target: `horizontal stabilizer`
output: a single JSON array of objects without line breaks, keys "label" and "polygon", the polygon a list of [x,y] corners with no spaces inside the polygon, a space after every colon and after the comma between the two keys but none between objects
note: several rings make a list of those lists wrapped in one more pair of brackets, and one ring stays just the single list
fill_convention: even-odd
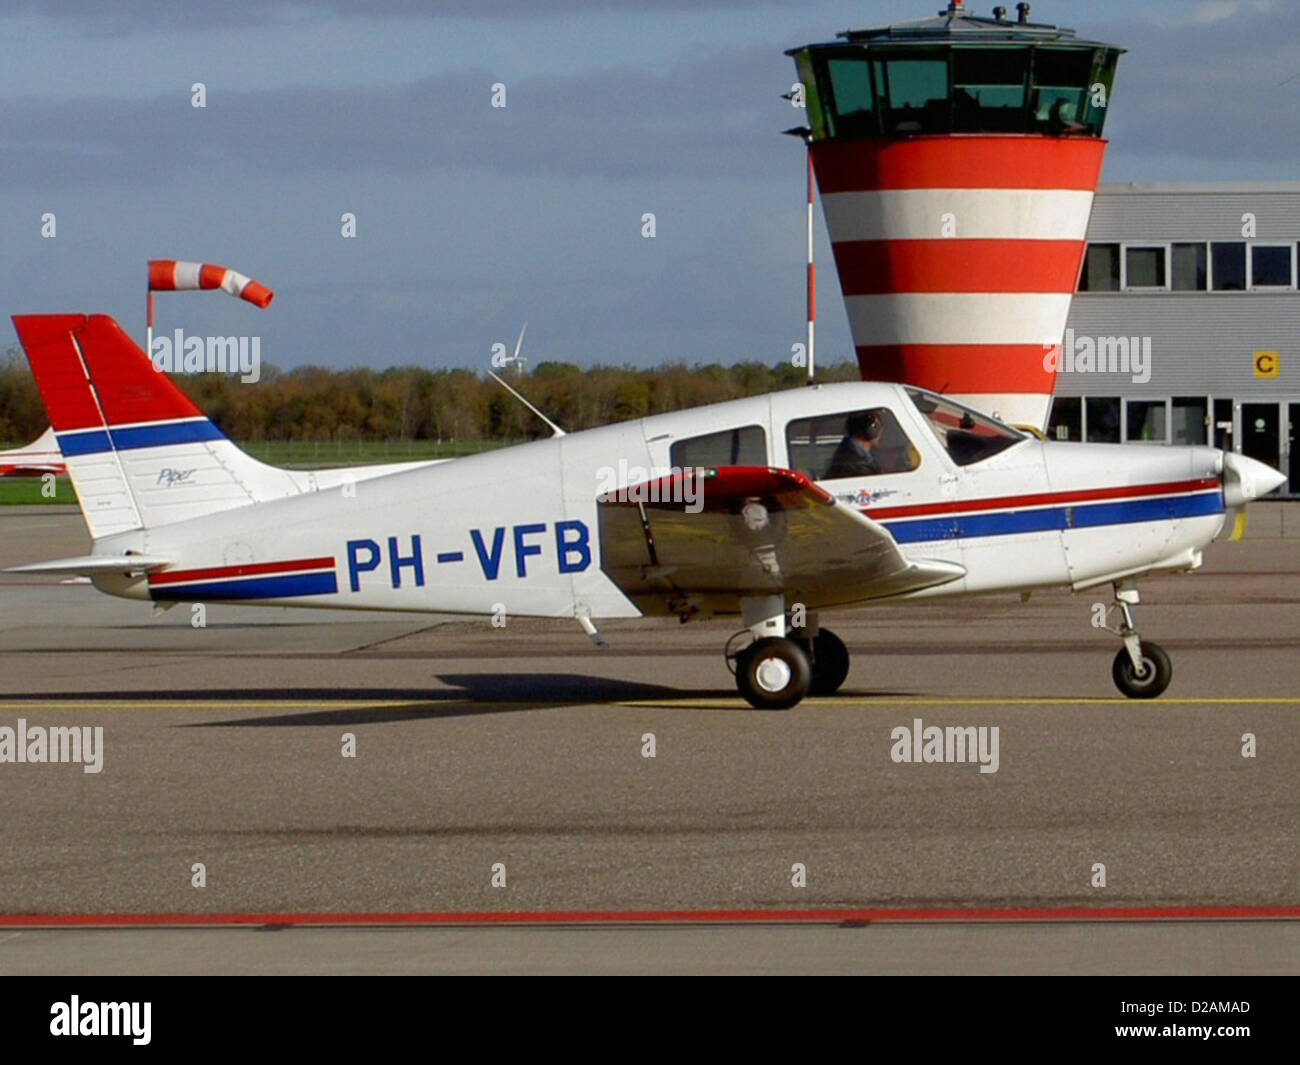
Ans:
[{"label": "horizontal stabilizer", "polygon": [[171,560],[145,555],[89,555],[28,564],[7,568],[4,572],[19,573],[40,573],[54,575],[91,576],[112,573],[142,573],[164,568],[172,564]]}]

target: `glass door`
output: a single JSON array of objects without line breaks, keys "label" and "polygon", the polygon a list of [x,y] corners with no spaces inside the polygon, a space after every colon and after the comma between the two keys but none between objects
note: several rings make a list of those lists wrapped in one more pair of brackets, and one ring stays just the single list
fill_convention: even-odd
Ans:
[{"label": "glass door", "polygon": [[1243,403],[1241,409],[1241,447],[1242,453],[1275,468],[1282,468],[1281,446],[1280,402],[1264,403]]},{"label": "glass door", "polygon": [[1288,495],[1300,495],[1300,445],[1300,403],[1293,402],[1288,405],[1288,418],[1287,465],[1281,468],[1288,473],[1289,480],[1281,491]]}]

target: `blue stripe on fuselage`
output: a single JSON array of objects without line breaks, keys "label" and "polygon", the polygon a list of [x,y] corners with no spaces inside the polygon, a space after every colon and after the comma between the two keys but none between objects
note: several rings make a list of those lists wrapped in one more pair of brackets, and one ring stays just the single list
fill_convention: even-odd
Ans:
[{"label": "blue stripe on fuselage", "polygon": [[186,585],[166,585],[149,588],[154,600],[178,600],[187,601],[253,599],[265,599],[338,593],[337,578],[334,572],[317,573],[259,577],[251,579],[200,582]]},{"label": "blue stripe on fuselage", "polygon": [[975,513],[928,519],[885,521],[881,523],[899,543],[909,543],[1075,529],[1203,516],[1222,513],[1224,509],[1221,492],[1206,492],[1195,494],[1153,499],[1124,500],[1112,502],[993,513]]},{"label": "blue stripe on fuselage", "polygon": [[75,456],[100,453],[112,450],[128,450],[225,439],[224,434],[208,419],[165,424],[149,424],[125,428],[95,429],[55,434],[64,456]]}]

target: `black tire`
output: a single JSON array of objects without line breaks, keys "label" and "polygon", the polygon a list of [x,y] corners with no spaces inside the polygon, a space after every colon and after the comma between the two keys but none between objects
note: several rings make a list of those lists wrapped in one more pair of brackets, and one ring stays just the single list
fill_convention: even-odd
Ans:
[{"label": "black tire", "polygon": [[816,695],[831,695],[837,692],[847,678],[850,668],[850,654],[842,640],[830,630],[820,629],[817,636],[811,641],[811,657],[812,678],[809,693]]},{"label": "black tire", "polygon": [[1143,667],[1141,674],[1137,673],[1126,648],[1121,649],[1114,660],[1112,671],[1114,681],[1119,690],[1128,698],[1143,699],[1155,698],[1166,690],[1172,678],[1172,664],[1168,655],[1159,645],[1142,640],[1141,647],[1141,656]]},{"label": "black tire", "polygon": [[[767,637],[756,641],[737,656],[736,682],[741,695],[756,709],[782,710],[792,707],[802,700],[809,690],[812,674],[807,655],[797,643],[787,638]],[[774,668],[768,663],[780,663],[784,669],[778,665]]]}]

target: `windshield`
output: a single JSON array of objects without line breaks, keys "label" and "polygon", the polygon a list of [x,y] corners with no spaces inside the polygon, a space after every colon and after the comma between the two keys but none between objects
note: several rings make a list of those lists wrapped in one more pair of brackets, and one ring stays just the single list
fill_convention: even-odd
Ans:
[{"label": "windshield", "polygon": [[980,413],[933,393],[913,388],[906,388],[907,394],[917,409],[925,418],[948,454],[957,465],[964,466],[984,460],[1027,438],[1024,434]]}]

